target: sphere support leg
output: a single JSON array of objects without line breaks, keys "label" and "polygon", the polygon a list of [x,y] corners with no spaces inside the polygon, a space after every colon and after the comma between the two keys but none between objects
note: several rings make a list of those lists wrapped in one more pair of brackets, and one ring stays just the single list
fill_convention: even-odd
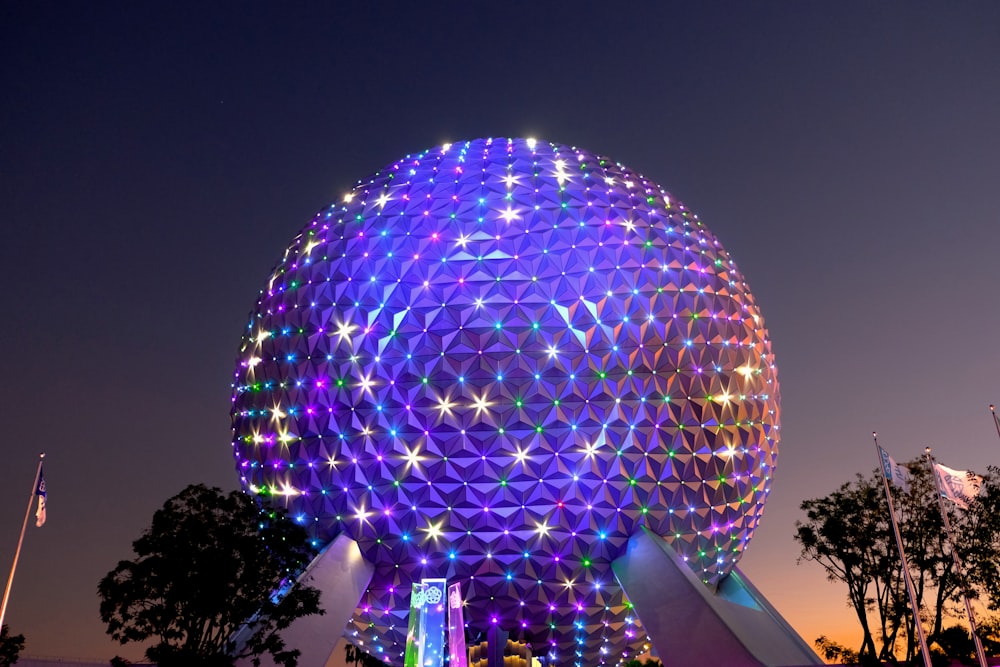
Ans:
[{"label": "sphere support leg", "polygon": [[495,624],[490,626],[487,632],[487,667],[504,667],[504,658],[509,634],[505,631],[501,629]]},{"label": "sphere support leg", "polygon": [[726,665],[730,667],[800,667],[825,664],[736,567],[714,589],[704,584],[667,542],[644,527],[629,539],[626,553],[611,563],[614,574],[634,608],[661,659],[668,665]]},{"label": "sphere support leg", "polygon": [[[299,618],[280,634],[289,649],[297,649],[301,651],[298,661],[299,667],[325,667],[343,633],[346,626],[371,580],[374,570],[374,566],[364,560],[356,542],[342,533],[317,556],[302,575],[308,583],[321,591],[320,606],[327,613]],[[268,656],[262,656],[261,667],[274,667]],[[252,663],[248,658],[237,662],[238,667],[249,667]]]}]

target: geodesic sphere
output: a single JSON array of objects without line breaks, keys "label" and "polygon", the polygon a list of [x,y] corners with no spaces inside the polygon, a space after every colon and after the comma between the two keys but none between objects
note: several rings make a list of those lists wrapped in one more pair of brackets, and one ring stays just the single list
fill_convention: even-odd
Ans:
[{"label": "geodesic sphere", "polygon": [[375,567],[374,577],[347,630],[349,638],[393,665],[402,662],[410,584],[427,576],[462,581],[471,641],[495,622],[552,664],[609,664],[640,649],[646,637],[609,567],[641,524],[667,539],[706,582],[715,582],[737,562],[760,519],[777,453],[779,420],[778,385],[768,335],[755,300],[730,256],[693,213],[657,185],[623,166],[577,148],[529,140],[487,139],[447,145],[404,158],[360,182],[341,201],[322,211],[295,237],[261,292],[243,336],[235,377],[232,412],[234,453],[244,488],[287,506],[320,546],[346,532]]}]

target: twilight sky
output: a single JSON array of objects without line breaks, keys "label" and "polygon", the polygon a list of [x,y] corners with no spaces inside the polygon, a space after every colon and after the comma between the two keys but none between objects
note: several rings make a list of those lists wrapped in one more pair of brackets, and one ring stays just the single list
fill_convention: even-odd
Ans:
[{"label": "twilight sky", "polygon": [[596,151],[643,173],[693,209],[739,263],[763,311],[773,341],[782,393],[782,442],[772,498],[740,567],[808,641],[824,633],[853,644],[857,635],[842,585],[827,583],[818,565],[797,563],[794,526],[800,504],[875,466],[871,430],[898,460],[914,458],[928,445],[950,467],[977,469],[1000,462],[1000,445],[986,405],[1000,401],[1000,275],[1000,4],[992,2],[664,3],[388,3],[63,3],[14,0],[0,4],[0,263],[6,276],[0,362],[0,567],[7,576],[39,451],[47,451],[49,523],[29,527],[6,621],[27,638],[27,655],[137,658],[142,649],[112,644],[97,616],[96,582],[122,558],[164,500],[194,481],[234,489],[238,483],[229,445],[229,385],[241,330],[257,293],[287,244],[312,215],[368,174],[403,155],[446,142],[486,136],[532,136]]}]

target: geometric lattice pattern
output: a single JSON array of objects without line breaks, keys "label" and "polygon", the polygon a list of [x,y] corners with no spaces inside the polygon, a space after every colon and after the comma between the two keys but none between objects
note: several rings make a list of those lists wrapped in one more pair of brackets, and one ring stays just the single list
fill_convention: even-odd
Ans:
[{"label": "geometric lattice pattern", "polygon": [[730,256],[693,213],[654,183],[610,160],[571,147],[522,139],[487,139],[448,145],[406,157],[360,182],[343,200],[318,214],[293,241],[261,292],[243,337],[233,390],[233,451],[245,489],[287,505],[320,547],[342,533],[349,534],[376,569],[372,583],[346,632],[351,640],[393,665],[402,664],[411,582],[434,576],[462,582],[471,641],[495,622],[535,646],[535,654],[559,665],[613,664],[641,648],[646,636],[609,568],[637,527],[644,524],[670,542],[707,583],[731,570],[755,531],[769,488],[779,441],[779,391],[770,344],[758,306]]}]

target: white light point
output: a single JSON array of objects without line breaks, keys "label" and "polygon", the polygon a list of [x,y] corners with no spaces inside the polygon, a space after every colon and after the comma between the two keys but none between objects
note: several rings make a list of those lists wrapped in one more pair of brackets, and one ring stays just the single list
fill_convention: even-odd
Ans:
[{"label": "white light point", "polygon": [[419,454],[419,450],[420,449],[416,448],[412,450],[407,450],[406,459],[408,467],[418,466],[422,458]]},{"label": "white light point", "polygon": [[280,489],[273,489],[272,493],[288,498],[289,497],[294,497],[302,494],[302,492],[288,484],[287,482],[283,482]]},{"label": "white light point", "polygon": [[517,213],[510,208],[509,208],[504,211],[500,211],[500,217],[508,223],[512,222],[516,218],[520,217]]},{"label": "white light point", "polygon": [[435,540],[442,535],[441,526],[440,522],[437,524],[429,524],[425,530],[427,531],[428,537]]},{"label": "white light point", "polygon": [[305,247],[302,254],[305,256],[310,256],[313,249],[321,244],[320,240],[319,242],[314,240],[309,242]]},{"label": "white light point", "polygon": [[349,322],[343,322],[338,324],[334,335],[338,336],[338,341],[341,341],[345,339],[349,339],[352,332],[359,327]]},{"label": "white light point", "polygon": [[443,398],[439,399],[437,409],[441,411],[444,414],[452,415],[452,408],[455,407],[455,403],[452,402],[448,396]]},{"label": "white light point", "polygon": [[565,160],[556,160],[555,163],[556,171],[555,175],[560,186],[566,182],[570,180],[570,176],[565,170]]},{"label": "white light point", "polygon": [[376,384],[374,380],[371,379],[371,375],[361,377],[361,379],[358,386],[360,387],[362,391],[371,394],[372,392],[372,387]]},{"label": "white light point", "polygon": [[274,404],[271,410],[271,421],[276,422],[284,418],[288,415],[280,409],[280,405]]},{"label": "white light point", "polygon": [[477,416],[488,409],[488,407],[493,404],[487,400],[485,394],[474,398],[472,405],[476,410],[476,414]]}]

